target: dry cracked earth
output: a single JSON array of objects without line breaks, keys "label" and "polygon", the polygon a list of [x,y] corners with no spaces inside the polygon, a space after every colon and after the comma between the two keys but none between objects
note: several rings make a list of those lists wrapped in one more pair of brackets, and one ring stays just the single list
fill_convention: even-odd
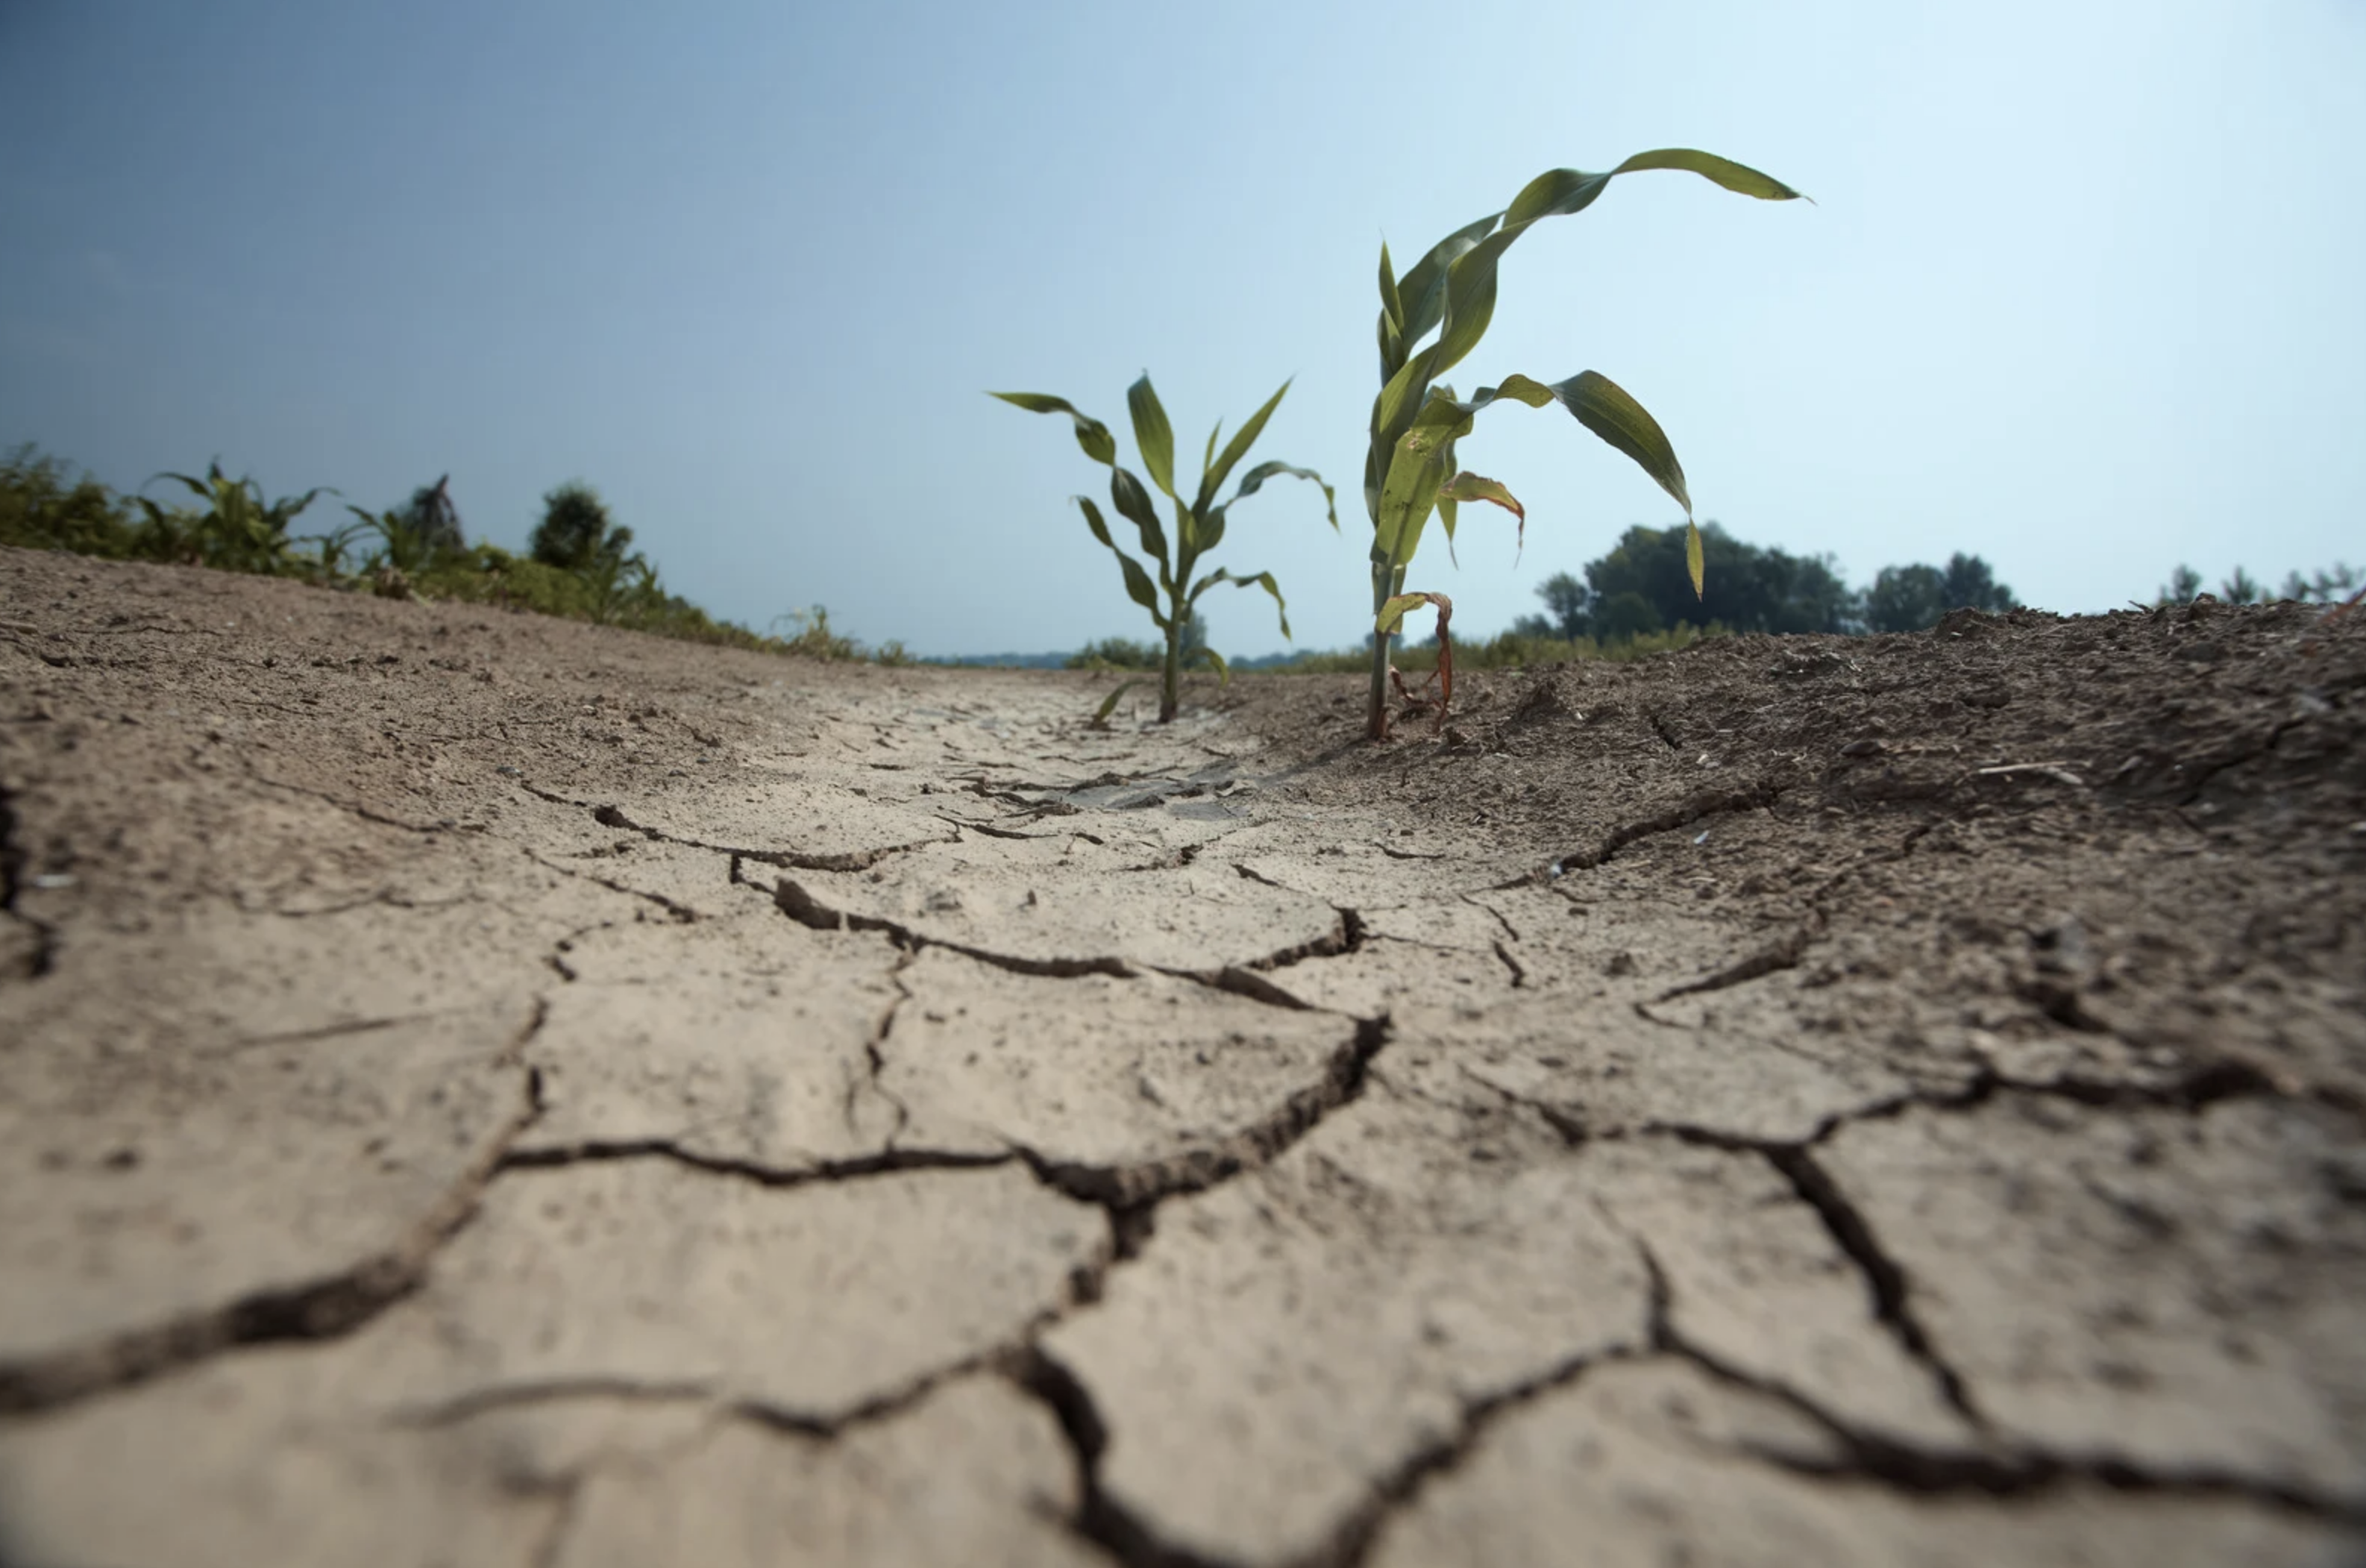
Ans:
[{"label": "dry cracked earth", "polygon": [[1921,637],[1719,641],[1639,664],[1469,677],[1443,735],[1415,713],[1385,748],[1359,742],[1352,677],[1278,677],[1194,688],[1183,721],[1089,728],[1095,677],[810,665],[467,607],[367,600],[252,579],[0,551],[0,1561],[9,1564],[590,1564],[2360,1563],[2366,1544],[2366,620],[2292,607],[1955,618]]}]

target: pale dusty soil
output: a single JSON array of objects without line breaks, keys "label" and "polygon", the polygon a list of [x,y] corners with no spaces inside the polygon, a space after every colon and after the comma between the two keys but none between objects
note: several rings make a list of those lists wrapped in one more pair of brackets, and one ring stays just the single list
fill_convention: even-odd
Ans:
[{"label": "pale dusty soil", "polygon": [[366,600],[258,580],[0,551],[0,1552],[6,1565],[1008,1563],[2353,1563],[2366,1561],[2366,622],[2289,607],[1959,621],[1919,637],[1723,641],[1638,665],[1470,678],[1445,739],[1415,715],[1384,749],[1359,742],[1355,679],[1282,677],[1194,687],[1182,722],[1089,730],[1093,677],[813,666],[469,608]]}]

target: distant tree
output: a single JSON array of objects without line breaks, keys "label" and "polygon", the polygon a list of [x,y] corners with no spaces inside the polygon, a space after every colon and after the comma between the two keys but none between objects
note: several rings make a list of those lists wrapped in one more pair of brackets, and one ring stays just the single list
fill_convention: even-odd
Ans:
[{"label": "distant tree", "polygon": [[1563,640],[1573,640],[1590,634],[1594,594],[1590,587],[1568,572],[1560,572],[1547,579],[1537,590],[1538,596],[1546,603],[1548,615],[1527,618],[1537,623],[1536,628],[1522,635],[1551,636]]},{"label": "distant tree", "polygon": [[2157,602],[2161,604],[2190,604],[2200,593],[2203,581],[2201,574],[2181,562],[2172,571],[2169,581],[2161,588]]},{"label": "distant tree", "polygon": [[1606,595],[1593,618],[1594,635],[1603,642],[1621,641],[1667,629],[1659,609],[1642,593],[1630,588]]},{"label": "distant tree", "polygon": [[2261,585],[2238,564],[2230,577],[2221,582],[2219,595],[2224,602],[2233,604],[2251,604],[2260,601],[2263,592]]},{"label": "distant tree", "polygon": [[1919,563],[1881,569],[1865,598],[1865,618],[1870,629],[1879,632],[1915,632],[1933,626],[1946,613],[1965,607],[1997,615],[2018,606],[2009,587],[1995,581],[1992,570],[1980,557],[1955,552],[1944,569]]},{"label": "distant tree", "polygon": [[2009,586],[1996,581],[1991,568],[1981,558],[1958,552],[1952,555],[1943,574],[1942,603],[1947,611],[1966,607],[1990,614],[2002,614],[2019,606]]},{"label": "distant tree", "polygon": [[1873,631],[1889,633],[1916,632],[1934,626],[1944,614],[1944,574],[1925,563],[1881,568],[1866,597],[1866,621]]},{"label": "distant tree", "polygon": [[[1615,636],[1605,629],[1609,603],[1622,593],[1633,593],[1653,611],[1654,629],[1715,623],[1730,630],[1782,633],[1843,632],[1856,629],[1862,610],[1857,596],[1846,587],[1829,557],[1798,557],[1740,541],[1714,521],[1701,526],[1707,569],[1705,595],[1695,597],[1684,558],[1683,529],[1629,528],[1611,553],[1585,567],[1594,637]],[[1620,615],[1618,625],[1631,625],[1637,617],[1631,608]]]},{"label": "distant tree", "polygon": [[628,559],[633,531],[614,524],[607,507],[595,490],[580,481],[569,481],[544,495],[544,514],[530,538],[530,554],[535,560],[566,571],[597,573],[605,569],[621,570]]}]

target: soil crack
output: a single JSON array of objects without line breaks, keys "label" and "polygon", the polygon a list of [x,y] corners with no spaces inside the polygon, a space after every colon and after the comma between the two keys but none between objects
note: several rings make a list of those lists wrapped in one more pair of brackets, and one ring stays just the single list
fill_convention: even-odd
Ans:
[{"label": "soil crack", "polygon": [[1359,1099],[1366,1087],[1369,1064],[1389,1040],[1388,1021],[1383,1018],[1356,1021],[1353,1035],[1331,1055],[1320,1078],[1290,1095],[1276,1111],[1218,1141],[1189,1148],[1163,1158],[1126,1165],[1101,1165],[1056,1159],[1023,1144],[1011,1145],[1045,1184],[1071,1197],[1102,1206],[1119,1220],[1175,1196],[1200,1191],[1270,1163],[1309,1134],[1327,1116]]},{"label": "soil crack", "polygon": [[1946,1362],[1911,1308],[1910,1278],[1882,1246],[1868,1221],[1805,1147],[1768,1147],[1759,1151],[1817,1214],[1838,1247],[1856,1266],[1867,1284],[1875,1314],[1911,1359],[1929,1371],[1945,1402],[1980,1433],[1989,1432],[1989,1422],[1971,1397],[1960,1375]]},{"label": "soil crack", "polygon": [[1353,951],[1358,921],[1351,911],[1340,910],[1340,923],[1329,933],[1246,962],[1205,970],[1132,963],[1120,956],[1034,958],[930,936],[891,919],[839,909],[822,902],[793,878],[783,877],[773,886],[774,902],[786,916],[816,931],[875,931],[910,954],[935,946],[1016,974],[1063,979],[1096,975],[1129,979],[1144,969],[1164,973],[1278,1006],[1304,1010],[1308,1005],[1260,976],[1263,972],[1285,968],[1302,961]]},{"label": "soil crack", "polygon": [[1697,791],[1672,808],[1612,828],[1594,848],[1565,852],[1544,867],[1493,886],[1489,891],[1505,890],[1554,879],[1569,871],[1598,868],[1627,845],[1645,837],[1683,828],[1707,818],[1770,807],[1779,799],[1783,790],[1770,777],[1739,789]]},{"label": "soil crack", "polygon": [[1110,1495],[1100,1479],[1100,1461],[1108,1447],[1109,1430],[1087,1388],[1069,1370],[1038,1347],[1031,1346],[1010,1362],[1006,1374],[1014,1386],[1048,1407],[1068,1444],[1076,1465],[1079,1504],[1065,1524],[1078,1538],[1108,1553],[1125,1568],[1231,1568],[1228,1563],[1192,1553],[1158,1540],[1147,1527]]},{"label": "soil crack", "polygon": [[484,1186],[505,1166],[513,1143],[539,1112],[537,1085],[522,1057],[547,1018],[547,1004],[538,998],[525,1025],[499,1054],[497,1064],[519,1068],[518,1103],[481,1156],[394,1244],[346,1269],[306,1283],[255,1292],[224,1304],[56,1354],[0,1367],[0,1416],[48,1410],[101,1392],[127,1386],[244,1345],[337,1338],[363,1325],[418,1287],[436,1252],[472,1218]]},{"label": "soil crack", "polygon": [[[855,852],[817,853],[724,845],[677,836],[633,820],[613,804],[592,807],[592,818],[603,827],[638,832],[648,840],[791,869],[829,872],[854,872],[865,870],[892,856],[943,841],[933,838]],[[586,802],[569,802],[579,807]]]}]

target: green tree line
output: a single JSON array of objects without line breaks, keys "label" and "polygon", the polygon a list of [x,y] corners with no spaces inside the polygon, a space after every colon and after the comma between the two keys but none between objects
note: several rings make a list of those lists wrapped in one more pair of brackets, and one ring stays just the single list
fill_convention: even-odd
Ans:
[{"label": "green tree line", "polygon": [[1708,567],[1703,593],[1696,596],[1686,561],[1684,530],[1631,526],[1611,551],[1583,567],[1583,577],[1557,572],[1538,587],[1547,613],[1521,617],[1512,628],[1515,636],[1619,643],[1694,626],[1777,634],[1897,632],[1925,630],[1950,610],[1966,606],[1999,614],[2019,603],[1981,558],[1958,552],[1943,567],[1919,563],[1883,568],[1866,589],[1851,588],[1830,556],[1802,556],[1742,541],[1713,520],[1700,527]]}]

